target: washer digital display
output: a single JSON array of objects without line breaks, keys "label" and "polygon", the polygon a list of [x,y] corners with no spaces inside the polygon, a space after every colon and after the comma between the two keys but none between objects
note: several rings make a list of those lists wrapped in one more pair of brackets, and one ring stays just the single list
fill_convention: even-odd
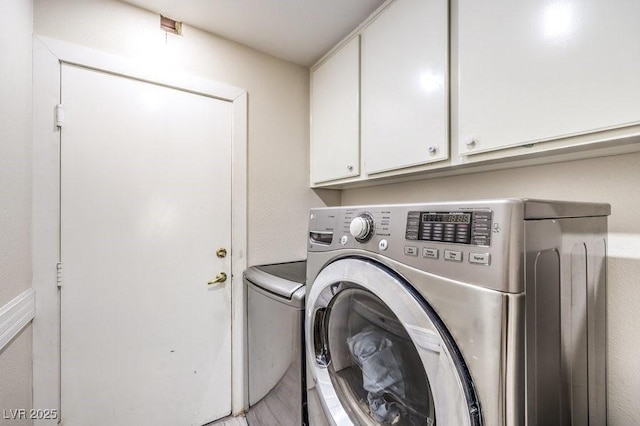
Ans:
[{"label": "washer digital display", "polygon": [[488,211],[417,211],[408,212],[405,239],[412,240],[486,246],[490,246],[492,213]]},{"label": "washer digital display", "polygon": [[440,213],[422,213],[421,222],[433,222],[456,223],[464,223],[469,224],[471,221],[471,213],[448,213],[444,214]]}]

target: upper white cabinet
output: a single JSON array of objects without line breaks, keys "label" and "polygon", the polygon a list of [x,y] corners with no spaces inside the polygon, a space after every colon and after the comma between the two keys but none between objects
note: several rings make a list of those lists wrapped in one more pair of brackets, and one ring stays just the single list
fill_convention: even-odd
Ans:
[{"label": "upper white cabinet", "polygon": [[587,134],[634,125],[640,123],[640,0],[585,0],[579,1],[492,0],[488,1],[458,1],[457,20],[458,97],[457,101],[458,145],[460,154],[466,155]]},{"label": "upper white cabinet", "polygon": [[316,184],[360,175],[360,101],[359,92],[360,56],[359,37],[355,37],[312,71],[311,79],[311,183]]},{"label": "upper white cabinet", "polygon": [[443,176],[477,171],[640,151],[640,0],[484,0],[388,0],[312,70],[311,83],[311,186],[342,187],[413,178],[417,174]]},{"label": "upper white cabinet", "polygon": [[365,172],[369,175],[448,159],[448,2],[444,0],[396,0],[362,31],[362,142]]}]

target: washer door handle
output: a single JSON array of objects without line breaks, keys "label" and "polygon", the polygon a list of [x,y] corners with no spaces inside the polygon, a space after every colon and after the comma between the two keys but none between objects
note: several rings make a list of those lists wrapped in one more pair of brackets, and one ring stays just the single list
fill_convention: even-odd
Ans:
[{"label": "washer door handle", "polygon": [[317,309],[313,318],[312,330],[313,332],[313,346],[316,363],[320,366],[326,368],[328,365],[330,360],[328,355],[328,351],[326,341],[325,325],[326,319],[325,317],[326,313],[326,307]]}]

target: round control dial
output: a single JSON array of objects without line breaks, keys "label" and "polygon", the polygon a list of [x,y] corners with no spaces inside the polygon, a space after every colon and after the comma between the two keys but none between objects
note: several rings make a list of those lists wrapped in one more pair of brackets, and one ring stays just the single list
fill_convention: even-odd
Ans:
[{"label": "round control dial", "polygon": [[350,232],[357,241],[361,242],[365,242],[369,240],[373,234],[374,227],[373,220],[372,216],[367,213],[363,213],[352,220],[350,224]]}]

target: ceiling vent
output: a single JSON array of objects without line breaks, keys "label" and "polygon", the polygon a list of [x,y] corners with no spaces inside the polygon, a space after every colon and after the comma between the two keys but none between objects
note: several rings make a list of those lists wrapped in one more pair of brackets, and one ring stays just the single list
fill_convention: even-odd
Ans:
[{"label": "ceiling vent", "polygon": [[160,15],[160,28],[166,32],[181,35],[182,33],[182,22],[177,21],[167,17]]}]

